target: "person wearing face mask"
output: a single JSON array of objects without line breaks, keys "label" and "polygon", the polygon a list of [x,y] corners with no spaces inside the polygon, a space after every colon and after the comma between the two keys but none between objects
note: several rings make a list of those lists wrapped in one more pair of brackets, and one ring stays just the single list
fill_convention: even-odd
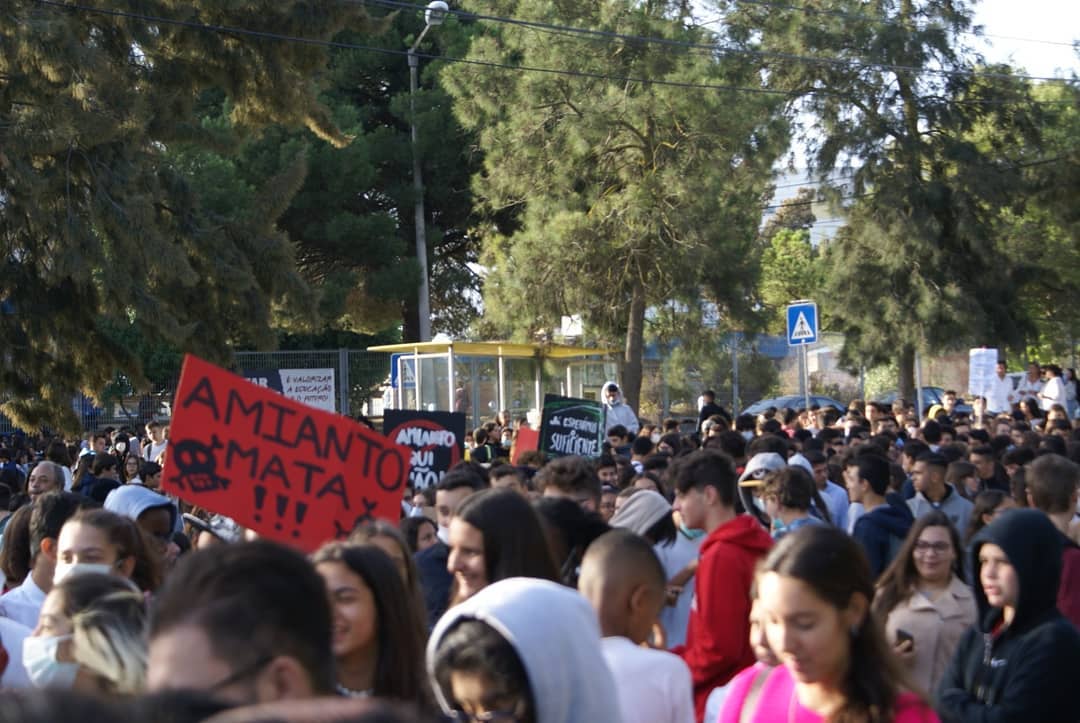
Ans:
[{"label": "person wearing face mask", "polygon": [[659,620],[665,631],[667,646],[672,647],[684,644],[695,590],[695,578],[700,544],[705,530],[689,530],[680,520],[677,525],[671,504],[659,493],[649,490],[642,490],[630,497],[611,520],[612,527],[628,529],[648,540],[665,570],[667,604],[661,609]]},{"label": "person wearing face mask", "polygon": [[147,616],[143,597],[129,581],[115,575],[83,574],[68,577],[50,592],[42,609],[40,620],[32,635],[23,644],[22,661],[34,687],[65,689],[94,694],[132,696],[142,692],[145,683],[147,655],[144,634]]},{"label": "person wearing face mask", "polygon": [[73,575],[89,573],[111,574],[130,579],[142,592],[153,592],[160,586],[162,561],[138,525],[129,519],[106,510],[88,509],[80,511],[63,525],[57,543],[58,553],[54,579],[54,585]]}]

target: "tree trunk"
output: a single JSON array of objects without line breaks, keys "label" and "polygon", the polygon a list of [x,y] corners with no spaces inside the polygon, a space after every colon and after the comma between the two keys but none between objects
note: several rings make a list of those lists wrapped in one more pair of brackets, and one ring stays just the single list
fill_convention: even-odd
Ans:
[{"label": "tree trunk", "polygon": [[633,284],[627,330],[622,379],[622,387],[625,403],[638,415],[643,372],[643,339],[646,303],[644,285],[638,280]]},{"label": "tree trunk", "polygon": [[402,342],[415,342],[420,340],[418,314],[418,286],[416,295],[410,296],[403,304]]},{"label": "tree trunk", "polygon": [[898,379],[898,397],[910,402],[914,401],[916,407],[920,406],[915,398],[915,376],[914,372],[915,354],[914,348],[910,346],[904,346],[900,351],[898,363],[899,368]]}]

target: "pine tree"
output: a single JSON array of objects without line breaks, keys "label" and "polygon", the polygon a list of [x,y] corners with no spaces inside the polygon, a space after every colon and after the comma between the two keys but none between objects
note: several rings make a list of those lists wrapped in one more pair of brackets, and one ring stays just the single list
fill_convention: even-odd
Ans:
[{"label": "pine tree", "polygon": [[756,4],[735,4],[726,15],[726,37],[736,53],[750,40],[761,47],[771,86],[798,94],[802,101],[795,108],[815,118],[806,135],[815,169],[824,180],[834,169],[852,165],[853,197],[833,200],[845,209],[850,221],[829,246],[825,259],[834,330],[846,333],[843,355],[851,365],[898,359],[901,394],[911,399],[915,351],[944,350],[971,344],[1016,344],[1029,324],[1017,299],[1018,275],[997,243],[998,211],[1018,203],[1023,178],[1003,147],[981,148],[969,134],[979,123],[992,123],[1017,147],[1038,145],[1038,127],[1024,86],[1010,77],[1009,67],[985,67],[960,41],[973,26],[970,5],[962,0],[827,0],[812,5],[777,8]]},{"label": "pine tree", "polygon": [[586,3],[532,1],[484,3],[485,13],[602,31],[669,39],[671,44],[572,35],[510,25],[487,28],[472,40],[471,60],[569,71],[577,76],[454,65],[443,74],[463,124],[477,133],[485,164],[474,185],[489,211],[501,214],[499,231],[485,235],[483,263],[489,269],[484,288],[485,315],[492,326],[526,338],[558,328],[561,315],[581,313],[601,344],[624,345],[622,379],[628,402],[636,410],[641,382],[642,350],[647,308],[680,299],[696,309],[703,299],[717,304],[724,319],[747,312],[756,275],[754,244],[771,165],[787,140],[787,124],[777,115],[778,98],[764,93],[658,85],[653,79],[699,85],[760,87],[755,67],[742,62],[723,62],[710,53],[683,44],[711,42],[708,31],[686,27],[683,3],[615,1]]},{"label": "pine tree", "polygon": [[244,208],[217,209],[208,204],[169,151],[185,146],[220,148],[232,141],[227,132],[199,124],[195,107],[209,90],[225,95],[234,127],[255,128],[269,124],[302,125],[339,147],[349,143],[317,99],[316,79],[328,61],[325,47],[220,29],[226,27],[320,40],[368,22],[360,4],[330,3],[315,11],[304,2],[263,3],[252,0],[150,0],[135,5],[117,0],[101,0],[94,11],[23,0],[5,2],[0,27],[0,249],[5,265],[0,281],[0,334],[6,354],[0,377],[1,411],[22,427],[76,428],[70,400],[78,390],[97,395],[119,370],[137,382],[143,378],[136,353],[112,341],[117,327],[132,326],[151,343],[170,344],[224,362],[234,342],[265,346],[273,343],[272,319],[277,315],[311,319],[315,298],[296,270],[293,248],[276,224],[306,175],[305,158],[294,155],[274,174],[245,189]]}]

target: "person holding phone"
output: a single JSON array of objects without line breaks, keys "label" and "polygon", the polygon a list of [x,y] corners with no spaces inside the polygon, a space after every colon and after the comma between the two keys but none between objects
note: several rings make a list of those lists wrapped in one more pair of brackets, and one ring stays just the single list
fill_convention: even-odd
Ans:
[{"label": "person holding phone", "polygon": [[879,579],[872,609],[885,626],[887,637],[915,686],[928,695],[947,668],[963,634],[976,620],[976,606],[973,593],[965,583],[962,569],[963,551],[958,533],[944,513],[935,510],[916,520],[896,557]]}]

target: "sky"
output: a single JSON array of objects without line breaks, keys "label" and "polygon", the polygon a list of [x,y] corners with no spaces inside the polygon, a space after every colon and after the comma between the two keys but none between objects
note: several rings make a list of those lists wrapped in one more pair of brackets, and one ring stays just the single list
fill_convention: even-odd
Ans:
[{"label": "sky", "polygon": [[975,24],[982,25],[987,36],[996,36],[979,39],[974,45],[992,62],[1009,62],[1026,70],[1027,74],[1039,76],[1067,75],[1070,71],[1080,75],[1080,57],[1073,48],[1067,45],[1052,45],[1045,42],[1027,42],[1031,40],[1052,41],[1056,43],[1071,43],[1080,38],[1080,0],[983,0],[976,5]]}]

